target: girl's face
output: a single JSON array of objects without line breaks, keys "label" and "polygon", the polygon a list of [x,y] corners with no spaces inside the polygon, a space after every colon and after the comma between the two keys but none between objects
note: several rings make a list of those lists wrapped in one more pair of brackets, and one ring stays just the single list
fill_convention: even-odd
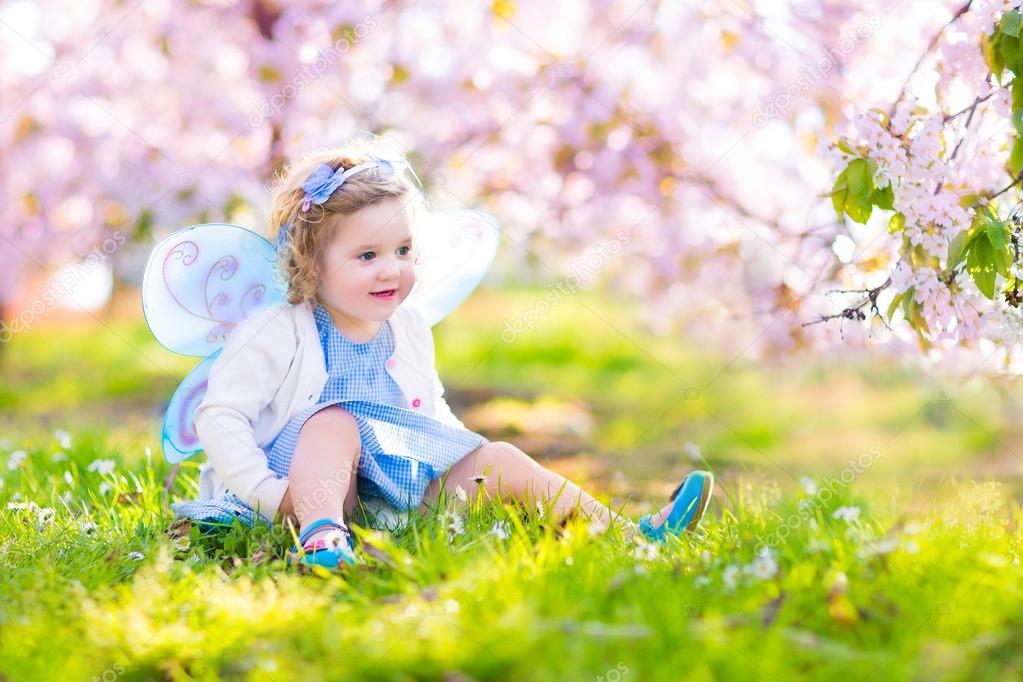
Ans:
[{"label": "girl's face", "polygon": [[388,319],[409,294],[415,281],[411,232],[408,212],[400,199],[386,199],[349,215],[336,217],[333,239],[324,251],[321,263],[320,300],[331,314],[335,325],[346,337],[355,342],[365,342],[375,337],[381,322]]}]

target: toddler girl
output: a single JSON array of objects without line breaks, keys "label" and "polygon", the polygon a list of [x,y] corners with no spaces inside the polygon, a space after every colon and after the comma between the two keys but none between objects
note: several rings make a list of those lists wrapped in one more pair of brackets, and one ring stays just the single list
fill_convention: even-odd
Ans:
[{"label": "toddler girl", "polygon": [[[404,159],[375,154],[373,144],[360,142],[305,157],[287,169],[274,191],[272,213],[281,271],[286,276],[288,304],[265,310],[246,319],[232,331],[211,371],[206,395],[196,412],[196,431],[209,459],[200,476],[201,502],[174,505],[178,513],[199,518],[224,501],[272,521],[278,517],[297,520],[301,561],[335,568],[355,561],[347,526],[358,499],[376,498],[402,510],[425,509],[445,491],[485,489],[491,497],[545,502],[557,519],[579,510],[603,529],[615,519],[612,511],[572,482],[544,467],[509,442],[493,442],[467,429],[449,410],[435,369],[432,331],[408,299],[415,283],[415,222],[425,204],[414,176]],[[703,515],[713,486],[710,473],[696,471],[685,478],[664,510],[640,520],[639,529],[656,540],[694,527]]]}]

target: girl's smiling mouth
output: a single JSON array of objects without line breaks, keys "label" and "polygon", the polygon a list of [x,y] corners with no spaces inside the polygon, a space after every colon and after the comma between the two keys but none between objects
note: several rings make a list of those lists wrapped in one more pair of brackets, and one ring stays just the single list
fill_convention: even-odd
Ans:
[{"label": "girl's smiling mouth", "polygon": [[379,299],[389,300],[393,298],[396,294],[397,289],[388,289],[375,292],[371,292],[371,295]]}]

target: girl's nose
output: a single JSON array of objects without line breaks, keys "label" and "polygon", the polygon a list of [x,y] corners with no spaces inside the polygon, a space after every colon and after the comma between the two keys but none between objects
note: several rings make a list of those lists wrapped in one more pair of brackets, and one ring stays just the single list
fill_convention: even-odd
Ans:
[{"label": "girl's nose", "polygon": [[380,273],[380,277],[386,279],[394,278],[400,276],[400,262],[396,259],[388,259],[381,269]]}]

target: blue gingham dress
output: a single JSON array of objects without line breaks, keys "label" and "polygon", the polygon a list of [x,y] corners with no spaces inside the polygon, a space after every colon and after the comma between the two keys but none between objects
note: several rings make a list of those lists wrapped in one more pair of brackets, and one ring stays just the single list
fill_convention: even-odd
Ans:
[{"label": "blue gingham dress", "polygon": [[[328,406],[339,405],[352,414],[359,428],[362,449],[357,472],[357,493],[360,498],[376,498],[400,510],[417,509],[429,482],[441,476],[457,461],[488,442],[486,438],[466,429],[448,424],[409,409],[398,385],[384,367],[394,352],[394,335],[389,322],[384,321],[375,339],[364,343],[354,343],[339,333],[326,310],[317,305],[314,315],[326,361],[328,378],[317,404],[296,414],[266,450],[269,469],[282,478],[287,478],[300,431],[309,417]],[[263,518],[233,494],[229,493],[212,499],[175,503],[170,506],[175,513],[198,521],[229,523],[236,518],[249,525]]]}]

